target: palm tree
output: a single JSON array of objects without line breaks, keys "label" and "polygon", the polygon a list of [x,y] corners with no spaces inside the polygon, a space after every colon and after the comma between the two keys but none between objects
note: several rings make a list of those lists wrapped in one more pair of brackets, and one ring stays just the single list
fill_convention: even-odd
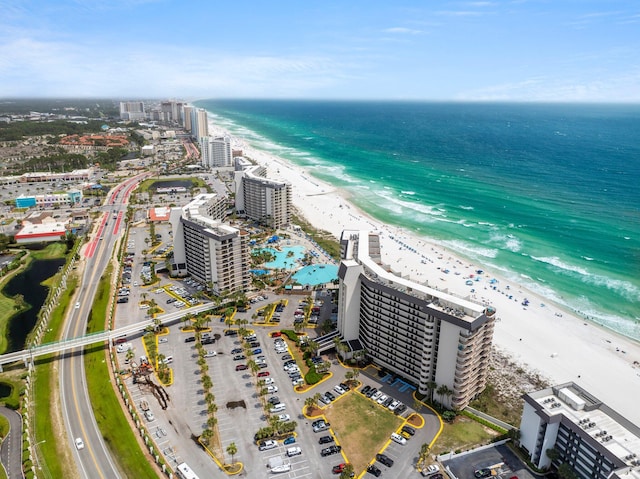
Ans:
[{"label": "palm tree", "polygon": [[429,444],[425,443],[421,445],[421,447],[416,465],[417,470],[421,470],[428,459],[428,457],[430,450]]},{"label": "palm tree", "polygon": [[317,404],[320,399],[322,396],[322,394],[318,392],[313,395],[313,398],[314,404]]},{"label": "palm tree", "polygon": [[205,443],[207,445],[209,444],[210,440],[213,436],[213,431],[208,428],[203,430],[200,436],[201,441]]},{"label": "palm tree", "polygon": [[252,359],[250,359],[247,363],[247,365],[251,372],[253,376],[255,376],[259,370],[260,368],[258,364]]},{"label": "palm tree", "polygon": [[233,442],[229,444],[226,449],[226,452],[231,455],[231,462],[233,465],[234,461],[234,457],[235,455],[238,451],[235,442]]},{"label": "palm tree", "polygon": [[319,344],[315,341],[311,340],[307,342],[307,350],[309,350],[310,351],[312,356],[315,356],[319,348]]},{"label": "palm tree", "polygon": [[316,401],[315,401],[313,396],[310,396],[305,399],[305,406],[306,406],[308,411],[309,411],[314,408],[315,408],[316,404]]},{"label": "palm tree", "polygon": [[429,393],[429,399],[430,403],[433,403],[433,398],[434,392],[438,387],[437,383],[434,381],[431,381],[427,382],[426,387],[428,389]]}]

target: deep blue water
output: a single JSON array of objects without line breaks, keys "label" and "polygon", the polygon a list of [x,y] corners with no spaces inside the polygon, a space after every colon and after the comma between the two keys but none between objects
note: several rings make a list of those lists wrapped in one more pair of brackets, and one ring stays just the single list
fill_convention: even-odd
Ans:
[{"label": "deep blue water", "polygon": [[356,205],[381,221],[416,232],[535,291],[547,298],[631,337],[640,338],[640,105],[523,104],[383,102],[339,102],[248,100],[202,100],[195,104],[208,110],[218,124],[253,145],[304,167],[309,172],[348,192]]}]

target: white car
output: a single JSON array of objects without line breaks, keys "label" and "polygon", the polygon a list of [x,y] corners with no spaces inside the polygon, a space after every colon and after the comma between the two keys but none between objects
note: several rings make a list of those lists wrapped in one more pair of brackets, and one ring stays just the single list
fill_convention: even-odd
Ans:
[{"label": "white car", "polygon": [[407,440],[403,437],[400,435],[396,433],[392,433],[391,436],[391,440],[392,440],[397,443],[402,445],[406,445]]},{"label": "white car", "polygon": [[267,392],[271,394],[279,392],[278,391],[278,387],[274,385],[269,385],[271,386],[267,386]]},{"label": "white car", "polygon": [[381,404],[388,399],[388,396],[384,394],[383,394],[375,401],[379,404]]},{"label": "white car", "polygon": [[374,395],[371,396],[371,398],[373,401],[377,401],[382,395],[383,393],[381,391],[377,391]]},{"label": "white car", "polygon": [[144,410],[144,415],[147,420],[147,421],[151,422],[155,420],[155,417],[152,411],[150,410],[146,410],[145,412]]},{"label": "white car", "polygon": [[345,391],[340,385],[336,385],[333,389],[337,394],[341,395],[345,393]]},{"label": "white car", "polygon": [[75,307],[75,309],[79,309],[80,305],[80,302],[76,302]]},{"label": "white car", "polygon": [[389,410],[391,411],[395,411],[400,404],[400,401],[396,400],[394,400],[388,407]]},{"label": "white car", "polygon": [[84,449],[85,446],[83,441],[82,438],[79,437],[75,439],[75,445],[78,451],[79,450]]},{"label": "white car", "polygon": [[424,472],[428,475],[430,475],[439,472],[439,466],[436,464],[431,464],[422,472]]},{"label": "white car", "polygon": [[271,385],[275,383],[274,379],[269,377],[268,377],[261,379],[264,381],[264,385]]},{"label": "white car", "polygon": [[205,358],[214,357],[217,355],[216,351],[207,351],[204,356]]},{"label": "white car", "polygon": [[282,414],[278,415],[278,420],[284,422],[289,421],[290,419],[290,415],[288,414]]},{"label": "white car", "polygon": [[278,447],[277,446],[277,442],[273,440],[265,440],[267,441],[262,441],[259,446],[259,451],[264,451]]}]

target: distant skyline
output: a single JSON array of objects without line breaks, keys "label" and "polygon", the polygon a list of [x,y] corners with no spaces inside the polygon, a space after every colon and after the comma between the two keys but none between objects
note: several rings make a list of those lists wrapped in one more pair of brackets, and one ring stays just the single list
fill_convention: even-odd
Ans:
[{"label": "distant skyline", "polygon": [[418,0],[284,1],[267,2],[238,0],[234,2],[149,0],[0,0],[0,97],[110,97],[126,99],[159,98],[266,98],[513,101],[640,102],[640,3],[630,1],[592,0],[431,1]]}]

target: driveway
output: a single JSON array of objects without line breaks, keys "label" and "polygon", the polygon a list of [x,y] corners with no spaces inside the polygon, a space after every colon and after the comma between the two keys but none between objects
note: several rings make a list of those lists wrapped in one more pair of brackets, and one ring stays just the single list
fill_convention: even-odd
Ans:
[{"label": "driveway", "polygon": [[22,478],[22,465],[21,461],[22,441],[22,420],[20,414],[13,410],[0,405],[0,413],[7,418],[10,424],[10,430],[7,436],[2,443],[0,450],[0,459],[5,468],[8,479],[13,479]]}]

